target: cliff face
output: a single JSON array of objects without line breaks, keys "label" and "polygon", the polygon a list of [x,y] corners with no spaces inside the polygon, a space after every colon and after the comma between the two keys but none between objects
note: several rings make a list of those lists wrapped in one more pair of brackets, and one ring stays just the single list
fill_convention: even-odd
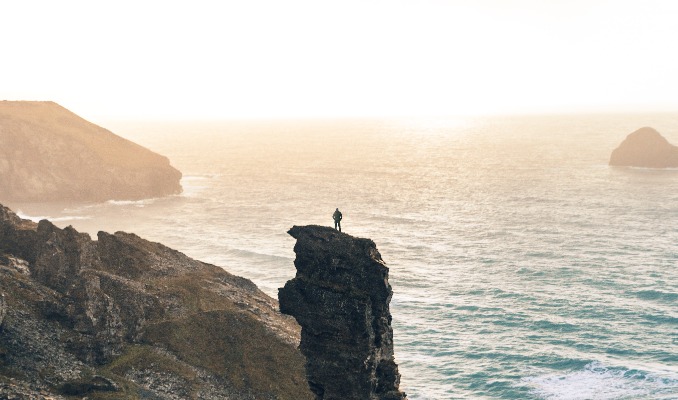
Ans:
[{"label": "cliff face", "polygon": [[307,359],[306,372],[310,387],[318,400],[359,399],[369,400],[384,399],[405,399],[405,394],[398,390],[400,377],[393,355],[393,338],[389,308],[392,291],[388,281],[388,271],[372,240],[355,238],[330,228],[317,226],[295,227],[288,233],[298,240],[295,246],[297,275],[279,290],[280,311],[295,317],[302,327],[300,349]]},{"label": "cliff face", "polygon": [[644,127],[628,135],[626,139],[612,152],[609,165],[616,166],[630,166],[650,168],[674,168],[678,167],[678,147],[672,145],[654,129],[649,127]]},{"label": "cliff face", "polygon": [[304,373],[304,358],[298,350],[299,328],[292,318],[278,313],[276,302],[262,292],[249,280],[231,275],[220,268],[191,259],[179,252],[127,233],[99,233],[97,242],[69,227],[61,230],[45,220],[37,224],[19,218],[7,208],[0,206],[0,342],[0,398],[42,398],[39,391],[57,399],[70,395],[99,399],[312,399]]},{"label": "cliff face", "polygon": [[180,193],[181,172],[170,166],[167,158],[120,137],[81,118],[53,102],[0,101],[0,201],[17,201],[32,202],[130,200],[163,196]]}]

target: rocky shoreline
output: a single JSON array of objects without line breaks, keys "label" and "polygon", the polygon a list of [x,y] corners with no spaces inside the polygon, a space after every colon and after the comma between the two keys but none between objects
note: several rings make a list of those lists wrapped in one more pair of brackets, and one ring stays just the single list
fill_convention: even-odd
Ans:
[{"label": "rocky shoreline", "polygon": [[406,395],[398,389],[400,376],[393,357],[393,336],[389,306],[392,293],[387,270],[372,240],[355,238],[323,226],[293,227],[289,233],[296,238],[297,276],[280,289],[280,309],[294,317],[280,313],[278,302],[260,291],[251,281],[230,274],[219,267],[194,260],[177,251],[126,232],[99,232],[96,241],[70,227],[60,229],[45,219],[37,223],[19,218],[15,213],[0,204],[0,399],[142,399],[333,400],[340,399],[403,400]]}]

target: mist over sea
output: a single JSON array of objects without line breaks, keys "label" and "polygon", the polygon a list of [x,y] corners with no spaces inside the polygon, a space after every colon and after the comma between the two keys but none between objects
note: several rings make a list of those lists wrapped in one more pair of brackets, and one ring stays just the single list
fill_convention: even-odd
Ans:
[{"label": "mist over sea", "polygon": [[133,232],[250,279],[276,299],[277,289],[294,276],[294,240],[285,233],[292,225],[332,224],[331,214],[337,206],[345,216],[342,225],[346,234],[373,239],[390,269],[395,350],[402,377],[401,387],[411,399],[678,399],[678,171],[608,167],[610,153],[632,130],[652,125],[673,144],[678,144],[678,114],[614,115],[377,120],[335,120],[164,124],[156,123],[112,123],[104,125],[116,133],[169,157],[173,165],[184,173],[183,195],[159,199],[91,205],[19,205],[23,217],[49,217],[59,226],[71,225],[94,236],[98,230]]}]

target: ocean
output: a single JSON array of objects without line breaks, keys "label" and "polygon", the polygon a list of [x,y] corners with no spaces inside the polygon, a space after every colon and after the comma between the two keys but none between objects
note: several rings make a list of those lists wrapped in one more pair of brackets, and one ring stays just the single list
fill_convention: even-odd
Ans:
[{"label": "ocean", "polygon": [[294,276],[294,240],[285,232],[294,225],[318,224],[331,226],[334,208],[342,210],[344,233],[373,239],[389,269],[394,295],[391,303],[396,357],[402,377],[401,387],[412,400],[449,399],[546,399],[550,400],[621,399],[678,399],[678,171],[608,167],[609,154],[631,131],[650,125],[678,145],[678,114],[587,115],[361,120],[254,121],[178,123],[112,122],[104,125],[114,132],[169,157],[173,165],[183,172],[183,195],[139,201],[112,201],[100,204],[28,204],[16,206],[23,217],[52,219],[59,226],[71,225],[94,236],[98,230],[133,232],[252,280],[264,291],[277,299],[277,289]]}]

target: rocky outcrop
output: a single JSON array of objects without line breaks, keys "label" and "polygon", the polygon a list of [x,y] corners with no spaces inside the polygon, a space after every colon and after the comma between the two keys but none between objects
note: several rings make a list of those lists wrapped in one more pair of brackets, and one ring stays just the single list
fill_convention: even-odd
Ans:
[{"label": "rocky outcrop", "polygon": [[85,120],[53,102],[0,101],[0,202],[92,201],[119,200],[134,200],[181,193],[181,173],[171,166],[168,159]]},{"label": "rocky outcrop", "polygon": [[389,308],[392,292],[388,279],[388,270],[372,240],[355,238],[330,228],[318,226],[295,226],[288,233],[297,240],[294,250],[296,254],[295,266],[297,270],[297,275],[278,291],[281,312],[294,316],[302,327],[300,349],[306,357],[306,372],[309,384],[317,400],[360,399],[368,400],[405,399],[405,394],[399,391],[400,376],[394,359],[393,338]]},{"label": "rocky outcrop", "polygon": [[612,152],[609,165],[614,166],[628,166],[650,168],[674,168],[678,167],[678,147],[672,145],[654,129],[649,127],[645,127],[635,131],[627,136],[625,140]]},{"label": "rocky outcrop", "polygon": [[0,336],[0,398],[64,398],[76,396],[92,399],[313,399],[304,374],[304,356],[298,351],[299,327],[292,318],[279,313],[277,302],[263,293],[249,280],[229,274],[221,268],[194,260],[177,251],[128,233],[99,233],[96,241],[70,227],[61,229],[44,220],[37,224],[19,218],[7,208],[0,206],[0,291],[4,294],[2,330]]}]

